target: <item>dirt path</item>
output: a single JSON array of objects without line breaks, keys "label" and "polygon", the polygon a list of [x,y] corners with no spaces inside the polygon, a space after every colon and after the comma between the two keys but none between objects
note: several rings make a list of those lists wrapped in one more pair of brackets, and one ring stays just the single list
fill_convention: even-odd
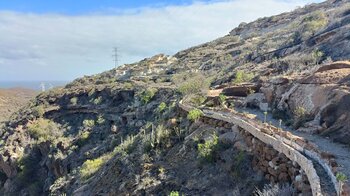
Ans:
[{"label": "dirt path", "polygon": [[[334,155],[336,160],[339,165],[339,171],[343,173],[349,178],[350,176],[350,148],[345,145],[333,142],[328,139],[315,134],[311,134],[294,130],[290,127],[282,125],[282,129],[286,131],[288,131],[294,134],[295,135],[302,137],[313,143],[317,145],[318,149],[319,149],[325,152],[328,152]],[[246,112],[257,115],[257,119],[261,121],[264,121],[264,115],[262,111],[247,108],[241,109],[243,108],[236,108],[237,111],[242,112]],[[268,114],[267,117],[267,122],[271,122],[274,126],[278,127],[279,123],[277,119],[272,118],[272,114]]]}]

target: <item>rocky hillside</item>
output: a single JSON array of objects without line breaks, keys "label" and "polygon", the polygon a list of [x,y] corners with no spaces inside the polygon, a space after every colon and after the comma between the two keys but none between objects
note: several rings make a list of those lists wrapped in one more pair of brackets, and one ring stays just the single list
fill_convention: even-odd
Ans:
[{"label": "rocky hillside", "polygon": [[[246,107],[256,108],[272,114],[284,124],[304,132],[326,136],[332,141],[349,144],[350,96],[349,60],[350,56],[350,2],[343,0],[330,0],[319,4],[313,4],[288,13],[261,19],[248,24],[243,23],[222,38],[179,52],[173,56],[157,55],[133,64],[128,64],[100,74],[79,78],[65,87],[42,93],[14,115],[1,130],[0,155],[0,195],[164,195],[181,193],[187,195],[251,195],[256,187],[261,188],[267,183],[262,172],[253,171],[252,160],[256,159],[253,154],[244,148],[244,141],[234,142],[236,138],[230,134],[230,127],[212,126],[199,121],[200,112],[196,110],[184,115],[176,105],[182,98],[194,105],[205,105],[209,107],[221,107],[242,110]],[[220,94],[207,97],[209,89]],[[282,191],[298,192],[288,186]]]},{"label": "rocky hillside", "polygon": [[35,91],[27,89],[14,88],[12,89],[0,89],[0,123],[4,121],[9,118],[11,114],[19,109],[29,102],[28,101],[32,98],[37,94]]}]

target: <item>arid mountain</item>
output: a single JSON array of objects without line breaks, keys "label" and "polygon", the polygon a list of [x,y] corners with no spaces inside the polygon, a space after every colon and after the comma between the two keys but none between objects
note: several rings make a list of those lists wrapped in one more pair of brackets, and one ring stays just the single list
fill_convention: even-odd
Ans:
[{"label": "arid mountain", "polygon": [[[243,23],[222,38],[179,52],[173,56],[159,54],[136,63],[124,65],[100,74],[79,78],[65,87],[41,93],[8,121],[1,132],[0,169],[1,195],[175,195],[179,193],[186,195],[251,195],[256,187],[260,189],[271,182],[288,183],[283,187],[270,187],[271,190],[292,192],[310,195],[313,188],[301,166],[267,146],[261,144],[240,128],[226,123],[200,118],[204,114],[198,109],[186,113],[177,106],[181,100],[192,106],[213,111],[222,109],[239,111],[248,118],[259,121],[251,116],[264,115],[264,127],[277,121],[276,127],[288,129],[292,133],[301,133],[315,142],[325,140],[336,147],[342,144],[350,144],[349,122],[350,118],[350,62],[350,2],[343,0],[329,0],[275,16],[260,19],[248,24]],[[350,172],[349,160],[332,151],[332,159],[342,163],[331,168],[346,175]],[[336,196],[336,190],[322,187],[323,191]],[[275,119],[268,122],[271,113]],[[257,151],[250,146],[260,146]],[[321,151],[330,146],[320,146]],[[347,153],[350,149],[339,147]],[[320,140],[312,138],[321,135]]]},{"label": "arid mountain", "polygon": [[11,89],[0,89],[0,123],[8,119],[12,113],[16,111],[22,107],[29,102],[30,99],[34,98],[37,93],[38,92],[36,92],[32,90],[19,88],[13,88]]}]

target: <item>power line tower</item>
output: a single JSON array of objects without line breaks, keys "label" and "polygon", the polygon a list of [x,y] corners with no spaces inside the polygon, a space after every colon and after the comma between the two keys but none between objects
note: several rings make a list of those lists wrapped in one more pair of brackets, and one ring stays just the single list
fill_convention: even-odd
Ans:
[{"label": "power line tower", "polygon": [[41,91],[44,92],[45,92],[46,88],[45,87],[45,83],[43,82],[41,82],[40,87],[41,87]]},{"label": "power line tower", "polygon": [[118,59],[119,61],[118,56],[119,58],[118,53],[118,48],[116,47],[114,47],[113,52],[115,54],[113,54],[115,66],[116,69],[118,65]]}]

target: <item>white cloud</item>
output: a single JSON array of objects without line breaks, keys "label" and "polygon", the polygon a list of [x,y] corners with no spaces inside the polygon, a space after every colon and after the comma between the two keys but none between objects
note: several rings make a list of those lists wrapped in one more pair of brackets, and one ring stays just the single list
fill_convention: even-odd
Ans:
[{"label": "white cloud", "polygon": [[312,2],[312,0],[234,0],[232,1],[217,1],[209,3],[196,2],[191,5],[181,6],[171,6],[160,8],[144,8],[137,10],[127,10],[114,15],[110,13],[104,15],[100,13],[91,15],[72,16],[48,14],[38,14],[7,12],[0,12],[0,80],[55,80],[60,79],[65,80],[88,74],[97,73],[113,67],[112,56],[112,47],[118,46],[121,52],[122,63],[130,63],[158,53],[173,54],[178,51],[217,38],[226,34],[241,22],[248,22],[264,16],[272,15],[291,10],[298,6]]}]

